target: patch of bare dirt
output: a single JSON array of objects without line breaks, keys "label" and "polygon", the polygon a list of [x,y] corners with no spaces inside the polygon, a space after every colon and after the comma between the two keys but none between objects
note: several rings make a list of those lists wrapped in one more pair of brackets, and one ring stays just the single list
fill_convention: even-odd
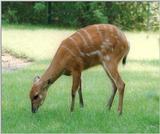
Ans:
[{"label": "patch of bare dirt", "polygon": [[2,72],[5,71],[11,71],[22,68],[30,64],[31,64],[31,62],[25,59],[17,58],[15,56],[8,54],[10,53],[3,52],[2,55]]}]

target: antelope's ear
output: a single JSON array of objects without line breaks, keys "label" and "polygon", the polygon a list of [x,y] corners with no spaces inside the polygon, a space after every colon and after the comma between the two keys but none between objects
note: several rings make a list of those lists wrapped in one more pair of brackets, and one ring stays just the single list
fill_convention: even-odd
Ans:
[{"label": "antelope's ear", "polygon": [[40,77],[38,76],[36,76],[33,81],[33,83],[34,83],[40,80]]}]

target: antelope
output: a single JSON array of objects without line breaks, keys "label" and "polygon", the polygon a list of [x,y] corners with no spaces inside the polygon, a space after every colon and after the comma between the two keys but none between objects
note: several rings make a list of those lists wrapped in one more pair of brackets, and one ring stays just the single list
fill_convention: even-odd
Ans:
[{"label": "antelope", "polygon": [[122,112],[123,98],[124,94],[125,84],[120,75],[118,71],[118,65],[121,60],[124,65],[126,62],[127,55],[129,51],[129,44],[125,36],[120,29],[113,25],[109,24],[93,24],[95,25],[90,25],[79,30],[66,39],[62,41],[52,61],[49,66],[45,72],[41,77],[37,76],[34,80],[30,94],[31,106],[31,110],[33,113],[37,112],[38,108],[42,105],[46,97],[48,89],[62,74],[68,76],[72,75],[73,81],[71,91],[71,104],[70,111],[72,112],[74,109],[75,99],[76,93],[78,90],[80,106],[82,107],[84,106],[82,94],[81,79],[81,75],[82,71],[99,64],[102,65],[106,73],[111,81],[113,88],[112,93],[110,97],[107,105],[109,109],[111,108],[117,89],[119,94],[118,112],[121,116]]}]

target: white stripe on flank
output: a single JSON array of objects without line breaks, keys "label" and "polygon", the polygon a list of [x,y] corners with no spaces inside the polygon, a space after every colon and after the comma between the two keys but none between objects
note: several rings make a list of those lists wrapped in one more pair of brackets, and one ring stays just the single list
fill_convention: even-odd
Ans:
[{"label": "white stripe on flank", "polygon": [[84,53],[82,52],[81,51],[73,37],[69,37],[69,39],[71,39],[73,43],[79,52],[81,56],[84,56]]},{"label": "white stripe on flank", "polygon": [[106,28],[106,24],[102,24],[103,28],[105,29]]},{"label": "white stripe on flank", "polygon": [[98,50],[88,53],[84,54],[87,56],[95,56],[93,55],[101,56],[102,55],[100,51]]},{"label": "white stripe on flank", "polygon": [[101,33],[98,25],[95,25],[97,30],[98,35],[99,34],[101,41],[102,43],[103,39],[102,33]]},{"label": "white stripe on flank", "polygon": [[65,48],[72,56],[77,57],[76,54],[73,53],[70,49],[65,46],[62,45],[61,47]]},{"label": "white stripe on flank", "polygon": [[108,27],[111,33],[112,35],[113,33],[113,27],[111,26],[109,27]]},{"label": "white stripe on flank", "polygon": [[85,32],[91,44],[93,44],[92,38],[91,35],[86,31],[88,30],[82,29],[80,29],[84,32]]},{"label": "white stripe on flank", "polygon": [[83,34],[82,36],[80,32],[77,32],[77,33],[83,41],[86,47],[87,45],[88,47],[88,44],[86,40],[83,36]]},{"label": "white stripe on flank", "polygon": [[106,36],[106,24],[102,24],[104,31],[103,40],[105,40]]}]

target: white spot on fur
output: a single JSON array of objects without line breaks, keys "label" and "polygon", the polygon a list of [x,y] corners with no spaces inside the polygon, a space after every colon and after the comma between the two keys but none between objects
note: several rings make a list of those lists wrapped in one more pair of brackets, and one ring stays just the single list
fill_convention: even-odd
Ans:
[{"label": "white spot on fur", "polygon": [[108,56],[106,56],[103,58],[107,61],[110,61],[111,57],[110,59],[110,56],[106,55]]},{"label": "white spot on fur", "polygon": [[101,48],[111,49],[112,47],[112,43],[108,40],[110,39],[104,39],[106,40],[102,42]]},{"label": "white spot on fur", "polygon": [[107,42],[108,45],[112,45],[112,44],[109,39],[106,39],[105,42]]}]

